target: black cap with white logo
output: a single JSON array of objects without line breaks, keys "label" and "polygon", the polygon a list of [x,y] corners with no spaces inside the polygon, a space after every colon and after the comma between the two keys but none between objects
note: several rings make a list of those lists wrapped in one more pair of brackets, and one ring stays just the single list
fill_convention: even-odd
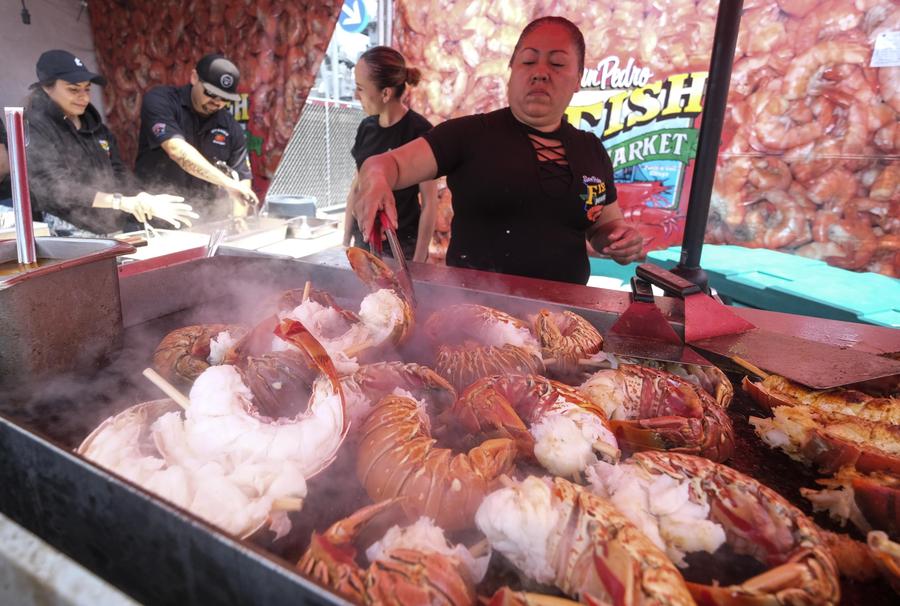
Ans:
[{"label": "black cap with white logo", "polygon": [[89,71],[81,60],[73,54],[63,50],[48,50],[40,55],[36,67],[36,73],[39,83],[61,79],[71,83],[77,83],[89,81],[101,85],[105,85],[107,81],[103,76]]},{"label": "black cap with white logo", "polygon": [[196,70],[203,87],[209,94],[233,101],[240,101],[241,97],[236,91],[240,76],[237,66],[220,54],[207,54],[196,64]]}]

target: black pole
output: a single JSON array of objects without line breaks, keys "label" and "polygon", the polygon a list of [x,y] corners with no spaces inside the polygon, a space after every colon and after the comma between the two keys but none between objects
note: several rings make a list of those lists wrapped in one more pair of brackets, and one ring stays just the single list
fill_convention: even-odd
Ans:
[{"label": "black pole", "polygon": [[693,282],[708,292],[707,274],[700,268],[700,263],[719,148],[742,9],[743,0],[721,0],[718,11],[705,98],[698,141],[698,147],[691,187],[680,261],[673,272]]}]

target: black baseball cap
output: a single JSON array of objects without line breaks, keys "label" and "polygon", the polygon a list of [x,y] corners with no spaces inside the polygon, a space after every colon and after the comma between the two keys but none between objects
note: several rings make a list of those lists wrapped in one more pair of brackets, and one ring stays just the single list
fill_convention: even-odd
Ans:
[{"label": "black baseball cap", "polygon": [[73,54],[63,50],[56,49],[43,52],[36,65],[36,73],[39,83],[54,80],[61,79],[71,83],[78,83],[88,81],[104,86],[107,82],[105,77],[89,71],[81,60]]},{"label": "black baseball cap", "polygon": [[241,97],[236,91],[240,77],[240,73],[236,65],[222,55],[213,53],[203,56],[195,67],[202,85],[208,93],[233,101],[240,101]]}]

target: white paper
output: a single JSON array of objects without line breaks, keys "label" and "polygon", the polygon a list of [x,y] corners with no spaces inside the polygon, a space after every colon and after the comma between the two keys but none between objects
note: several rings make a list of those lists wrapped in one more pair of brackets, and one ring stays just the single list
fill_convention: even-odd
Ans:
[{"label": "white paper", "polygon": [[900,31],[887,31],[879,34],[876,38],[872,58],[870,63],[870,67],[893,67],[900,66]]}]

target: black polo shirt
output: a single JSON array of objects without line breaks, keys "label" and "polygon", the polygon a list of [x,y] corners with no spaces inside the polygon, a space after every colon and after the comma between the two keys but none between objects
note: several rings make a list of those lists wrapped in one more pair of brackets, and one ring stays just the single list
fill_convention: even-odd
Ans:
[{"label": "black polo shirt", "polygon": [[176,137],[183,139],[193,146],[211,163],[221,160],[237,172],[241,180],[250,179],[251,175],[245,133],[227,108],[206,117],[201,116],[194,111],[191,101],[191,84],[179,87],[165,86],[155,87],[143,96],[141,110],[141,121],[135,172],[147,191],[155,193],[170,193],[181,195],[201,214],[201,218],[220,218],[228,213],[228,205],[220,203],[216,209],[215,201],[222,198],[219,188],[186,172],[165,153],[161,146],[163,142]]}]

